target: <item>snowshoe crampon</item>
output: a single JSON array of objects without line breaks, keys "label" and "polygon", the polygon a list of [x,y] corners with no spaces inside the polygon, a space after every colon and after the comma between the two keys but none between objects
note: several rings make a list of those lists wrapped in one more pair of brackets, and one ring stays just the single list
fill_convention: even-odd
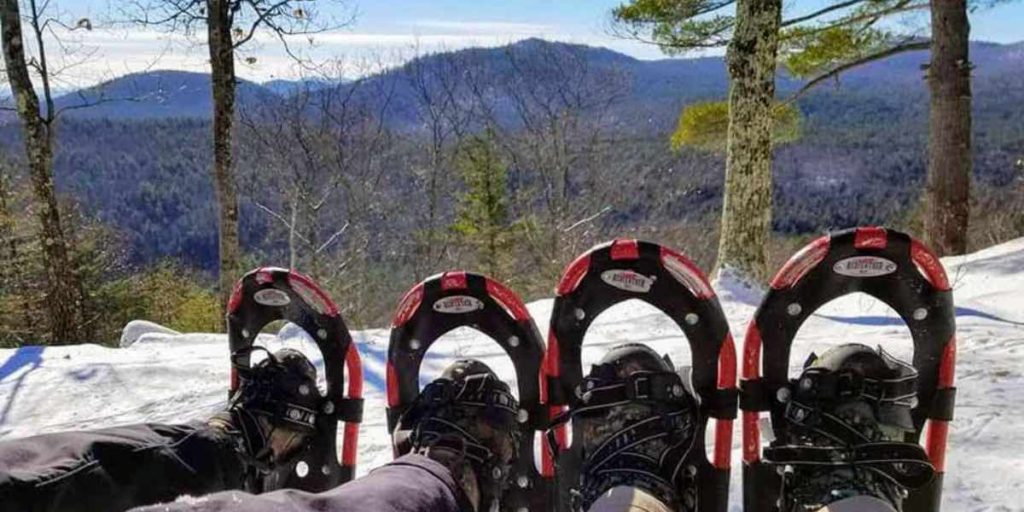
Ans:
[{"label": "snowshoe crampon", "polygon": [[[315,419],[316,433],[305,449],[295,456],[291,463],[279,468],[265,478],[263,483],[264,491],[280,488],[294,488],[314,492],[324,491],[351,480],[355,473],[359,427],[363,408],[362,391],[363,381],[360,357],[336,305],[311,279],[297,272],[279,268],[259,268],[248,273],[237,282],[228,305],[228,326],[232,368],[230,385],[232,394],[242,383],[246,368],[250,368],[253,344],[260,331],[268,324],[277,320],[286,320],[302,328],[316,343],[323,357],[327,391]],[[337,431],[339,422],[345,422],[340,464],[337,455]],[[348,378],[346,394],[346,371]]]},{"label": "snowshoe crampon", "polygon": [[542,339],[522,300],[503,285],[483,275],[466,272],[448,272],[429,278],[418,284],[404,296],[393,319],[386,369],[389,431],[393,436],[401,416],[416,400],[420,393],[419,378],[422,361],[431,345],[445,334],[459,327],[470,327],[493,339],[507,354],[515,366],[519,406],[518,420],[522,428],[517,457],[508,479],[508,487],[500,499],[501,510],[548,510],[552,482],[543,478],[535,466],[534,448],[536,432],[546,427],[546,414],[540,403],[539,377],[544,351]]},{"label": "snowshoe crampon", "polygon": [[[834,233],[815,240],[791,258],[771,281],[771,286],[747,331],[743,352],[740,406],[742,410],[744,509],[748,512],[778,511],[782,482],[778,464],[769,459],[768,453],[798,455],[799,450],[791,449],[794,435],[786,419],[791,345],[800,327],[810,315],[826,303],[850,293],[862,292],[890,306],[908,326],[913,338],[914,353],[912,363],[918,374],[915,405],[910,413],[914,430],[905,434],[903,449],[891,453],[904,453],[919,449],[921,433],[925,431],[924,451],[936,474],[928,484],[910,491],[902,505],[904,512],[935,512],[939,510],[948,426],[954,409],[955,317],[950,284],[939,260],[929,249],[906,234],[875,227],[864,227]],[[760,412],[769,412],[773,437],[769,450],[762,451]],[[879,459],[876,452],[868,459]]]},{"label": "snowshoe crampon", "polygon": [[[686,335],[692,357],[690,384],[699,403],[694,444],[681,463],[690,469],[694,494],[692,502],[697,510],[723,512],[727,506],[733,420],[736,416],[736,352],[727,322],[714,292],[703,273],[682,254],[652,243],[622,239],[597,246],[579,257],[568,266],[558,286],[551,320],[547,351],[544,364],[543,397],[552,419],[580,403],[575,391],[584,379],[581,355],[584,336],[598,314],[618,303],[636,298],[655,307],[671,318]],[[573,509],[570,488],[577,486],[583,462],[580,423],[574,421],[572,446],[567,443],[567,425],[561,424],[552,430],[553,444],[557,445],[554,468],[560,491],[559,508],[564,511]],[[705,449],[705,432],[712,417],[716,420],[713,456],[709,461]],[[550,450],[544,450],[544,469],[552,468]]]}]

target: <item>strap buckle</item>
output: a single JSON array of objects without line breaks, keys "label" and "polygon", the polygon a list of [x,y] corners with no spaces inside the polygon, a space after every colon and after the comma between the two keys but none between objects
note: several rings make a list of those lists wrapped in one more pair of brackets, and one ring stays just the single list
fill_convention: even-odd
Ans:
[{"label": "strap buckle", "polygon": [[[632,380],[632,385],[630,389],[633,396],[629,398],[639,400],[646,400],[652,398],[652,387],[651,378],[645,375],[641,375]],[[642,390],[644,387],[646,391]]]}]

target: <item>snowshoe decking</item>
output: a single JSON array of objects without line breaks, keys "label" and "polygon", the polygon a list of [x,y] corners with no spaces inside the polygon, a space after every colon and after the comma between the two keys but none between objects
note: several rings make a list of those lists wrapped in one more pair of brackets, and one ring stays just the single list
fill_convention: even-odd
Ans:
[{"label": "snowshoe decking", "polygon": [[535,432],[546,427],[547,417],[540,401],[539,378],[544,351],[542,339],[522,300],[505,286],[483,275],[457,271],[433,276],[416,285],[403,297],[393,320],[386,369],[389,432],[394,433],[399,419],[420,394],[419,377],[422,360],[433,343],[446,333],[463,326],[472,327],[491,338],[504,349],[515,365],[520,409],[519,420],[523,428],[517,459],[509,478],[510,486],[502,498],[502,510],[514,511],[529,510],[540,511],[549,509],[552,482],[536,470],[534,456]]},{"label": "snowshoe decking", "polygon": [[[306,449],[296,456],[293,462],[275,471],[264,480],[264,491],[280,488],[294,488],[314,492],[324,491],[351,480],[355,474],[358,435],[363,409],[362,393],[363,377],[360,357],[336,305],[311,279],[295,271],[267,267],[250,271],[237,282],[229,302],[227,318],[232,367],[230,388],[232,392],[240,387],[242,375],[238,368],[250,368],[253,343],[262,328],[274,320],[286,320],[304,329],[316,343],[323,357],[327,391],[315,421],[317,433]],[[338,422],[345,422],[340,464],[336,455]],[[345,389],[346,370],[348,374],[347,395]]]},{"label": "snowshoe decking", "polygon": [[926,422],[925,452],[936,473],[929,484],[912,491],[903,502],[904,512],[938,512],[940,504],[948,423],[952,418],[954,405],[955,317],[950,285],[940,261],[928,248],[906,234],[875,227],[861,227],[831,234],[815,240],[792,257],[771,281],[771,286],[748,328],[743,353],[740,408],[743,412],[743,474],[744,510],[748,512],[777,512],[781,480],[776,467],[764,459],[761,446],[760,412],[769,412],[775,440],[768,445],[773,449],[786,449],[791,438],[784,416],[786,405],[778,392],[789,383],[790,348],[798,330],[805,320],[825,303],[849,293],[863,292],[885,303],[897,312],[911,330],[914,346],[913,365],[918,372],[917,403],[911,413],[915,432],[906,435],[905,443],[918,443]]},{"label": "snowshoe decking", "polygon": [[[691,385],[699,403],[696,440],[684,463],[695,468],[696,510],[722,512],[727,508],[733,420],[736,416],[736,352],[727,322],[714,291],[701,271],[685,256],[653,243],[622,239],[597,246],[579,257],[568,266],[558,286],[551,321],[545,362],[542,397],[553,419],[577,401],[575,391],[584,377],[581,358],[582,345],[587,329],[599,314],[615,304],[631,299],[644,301],[668,315],[686,335],[692,356]],[[557,444],[555,471],[560,490],[559,510],[571,510],[570,488],[577,484],[582,463],[582,443],[567,444],[566,424],[552,429],[552,444]],[[714,456],[708,461],[704,446],[705,432],[710,418],[716,418]],[[551,468],[549,450],[545,450],[543,468]],[[578,424],[574,424],[573,439],[582,439]]]}]

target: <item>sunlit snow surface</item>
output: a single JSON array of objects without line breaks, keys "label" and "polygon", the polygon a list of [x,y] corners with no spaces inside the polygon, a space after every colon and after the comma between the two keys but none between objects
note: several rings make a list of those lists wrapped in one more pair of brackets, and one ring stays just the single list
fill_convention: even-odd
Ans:
[{"label": "sunlit snow surface", "polygon": [[[8,440],[38,433],[109,426],[135,422],[178,422],[205,417],[224,404],[228,379],[227,343],[224,335],[151,333],[127,348],[105,348],[94,345],[0,350],[0,439]],[[957,411],[952,427],[944,496],[944,511],[993,511],[1024,510],[1024,303],[1024,238],[965,257],[944,260],[954,286],[958,317]],[[794,349],[793,372],[807,354],[844,341],[880,344],[899,357],[910,356],[909,332],[886,306],[862,295],[852,295],[824,306],[800,331]],[[584,352],[586,365],[598,359],[609,346],[626,341],[645,341],[660,351],[668,351],[677,365],[690,364],[680,331],[664,316],[642,303],[629,302],[601,314],[587,337]],[[388,330],[378,329],[353,333],[364,363],[366,407],[359,448],[360,474],[391,459],[385,424],[383,389]],[[432,378],[455,356],[479,357],[511,381],[510,361],[499,348],[471,330],[456,330],[435,344],[425,362],[424,381]],[[726,278],[716,284],[740,350],[742,336],[756,306],[748,292]],[[266,337],[268,346],[290,345],[316,355],[315,347],[295,329],[287,329],[284,341]],[[739,422],[734,437],[732,510],[739,511]],[[544,333],[552,301],[543,299],[529,306]]]}]

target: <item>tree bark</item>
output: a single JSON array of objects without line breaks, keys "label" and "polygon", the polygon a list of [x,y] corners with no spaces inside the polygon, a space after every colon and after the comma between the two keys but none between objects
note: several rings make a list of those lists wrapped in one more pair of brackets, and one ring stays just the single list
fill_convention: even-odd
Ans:
[{"label": "tree bark", "polygon": [[81,343],[86,334],[83,328],[81,290],[75,270],[71,263],[69,247],[62,225],[52,172],[52,128],[41,116],[39,98],[35,92],[25,57],[24,37],[18,0],[0,0],[0,26],[4,58],[8,79],[22,126],[27,160],[37,207],[44,269],[46,277],[46,306],[49,319],[50,344]]},{"label": "tree bark", "polygon": [[729,267],[750,279],[761,281],[767,276],[766,247],[770,231],[771,213],[772,108],[774,103],[776,58],[778,49],[778,34],[781,21],[781,0],[738,0],[734,33],[728,48],[726,60],[730,78],[729,101],[729,120],[724,198],[717,266],[720,271]]},{"label": "tree bark", "polygon": [[222,309],[226,307],[234,282],[239,277],[240,267],[239,220],[239,209],[233,165],[233,125],[235,109],[236,81],[234,62],[234,48],[231,34],[232,26],[232,15],[229,0],[207,0],[207,12],[208,44],[210,56],[213,103],[213,129],[214,161],[212,171],[219,213],[219,282]]},{"label": "tree bark", "polygon": [[944,0],[931,2],[931,16],[932,30],[931,57],[927,79],[930,92],[929,156],[925,220],[925,238],[938,255],[953,255],[966,253],[968,237],[970,186],[972,169],[971,138],[971,95],[969,49],[969,23],[967,15],[967,0]]}]

